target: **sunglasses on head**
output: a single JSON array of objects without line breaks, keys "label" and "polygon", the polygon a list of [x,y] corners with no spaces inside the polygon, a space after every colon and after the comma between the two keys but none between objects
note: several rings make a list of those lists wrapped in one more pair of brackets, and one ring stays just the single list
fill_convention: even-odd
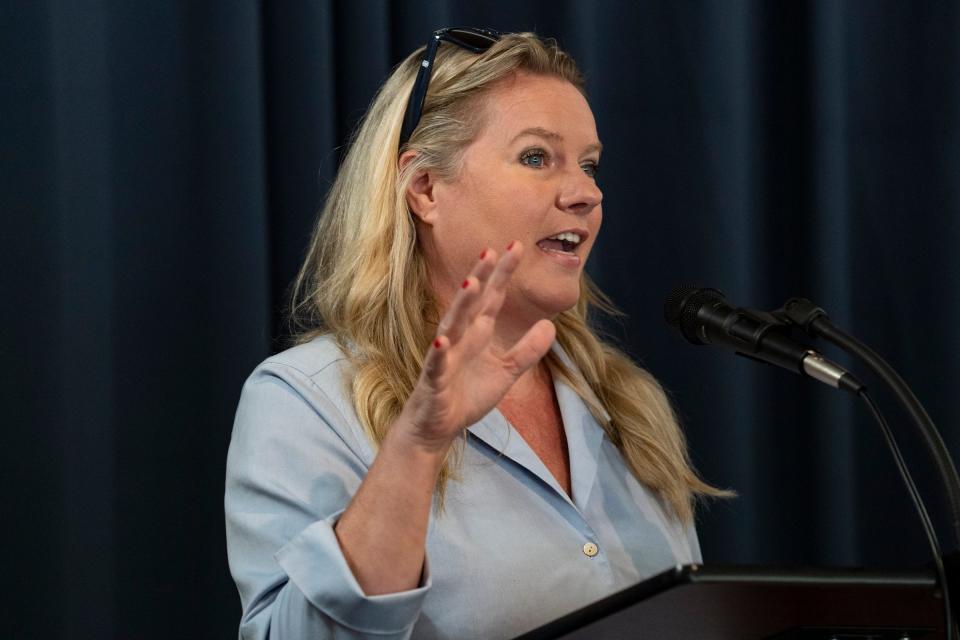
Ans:
[{"label": "sunglasses on head", "polygon": [[437,50],[441,41],[449,42],[474,53],[481,53],[486,51],[501,38],[501,33],[493,29],[483,28],[460,27],[440,29],[434,32],[429,40],[409,99],[404,118],[399,141],[400,148],[408,141],[419,122],[432,73],[433,66]]}]

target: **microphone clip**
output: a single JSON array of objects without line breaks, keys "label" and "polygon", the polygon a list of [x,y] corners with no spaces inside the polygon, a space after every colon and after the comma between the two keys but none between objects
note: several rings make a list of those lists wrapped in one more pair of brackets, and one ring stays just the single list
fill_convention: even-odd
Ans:
[{"label": "microphone clip", "polygon": [[805,298],[794,297],[789,299],[782,307],[771,314],[784,322],[801,328],[809,335],[817,337],[817,333],[812,324],[819,319],[829,319],[827,314],[822,308]]}]

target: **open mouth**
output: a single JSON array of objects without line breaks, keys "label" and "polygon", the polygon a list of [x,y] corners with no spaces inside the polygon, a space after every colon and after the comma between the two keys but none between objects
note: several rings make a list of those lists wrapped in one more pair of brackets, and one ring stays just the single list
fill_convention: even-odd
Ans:
[{"label": "open mouth", "polygon": [[538,247],[545,251],[571,255],[575,255],[575,250],[586,238],[586,234],[572,231],[565,231],[541,240],[536,243]]}]

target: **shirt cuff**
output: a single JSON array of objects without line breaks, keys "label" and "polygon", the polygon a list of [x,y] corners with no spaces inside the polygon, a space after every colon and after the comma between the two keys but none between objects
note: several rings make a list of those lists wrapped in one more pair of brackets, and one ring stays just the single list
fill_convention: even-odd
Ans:
[{"label": "shirt cuff", "polygon": [[333,529],[334,525],[344,511],[341,510],[325,519],[311,524],[275,553],[275,558],[295,586],[299,588],[309,602],[323,613],[342,625],[361,632],[380,634],[398,633],[412,626],[418,618],[425,596],[432,583],[426,555],[419,586],[414,589],[395,593],[371,596],[365,595],[345,559]]}]

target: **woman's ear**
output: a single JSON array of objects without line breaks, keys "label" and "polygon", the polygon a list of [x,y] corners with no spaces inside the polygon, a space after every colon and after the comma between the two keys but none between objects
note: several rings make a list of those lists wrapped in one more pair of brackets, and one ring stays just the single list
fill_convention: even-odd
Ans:
[{"label": "woman's ear", "polygon": [[[411,211],[424,223],[431,225],[436,218],[437,208],[434,193],[434,178],[428,170],[420,170],[411,175],[405,194],[407,203]],[[418,155],[416,151],[407,151],[402,154],[397,162],[401,173]]]}]

